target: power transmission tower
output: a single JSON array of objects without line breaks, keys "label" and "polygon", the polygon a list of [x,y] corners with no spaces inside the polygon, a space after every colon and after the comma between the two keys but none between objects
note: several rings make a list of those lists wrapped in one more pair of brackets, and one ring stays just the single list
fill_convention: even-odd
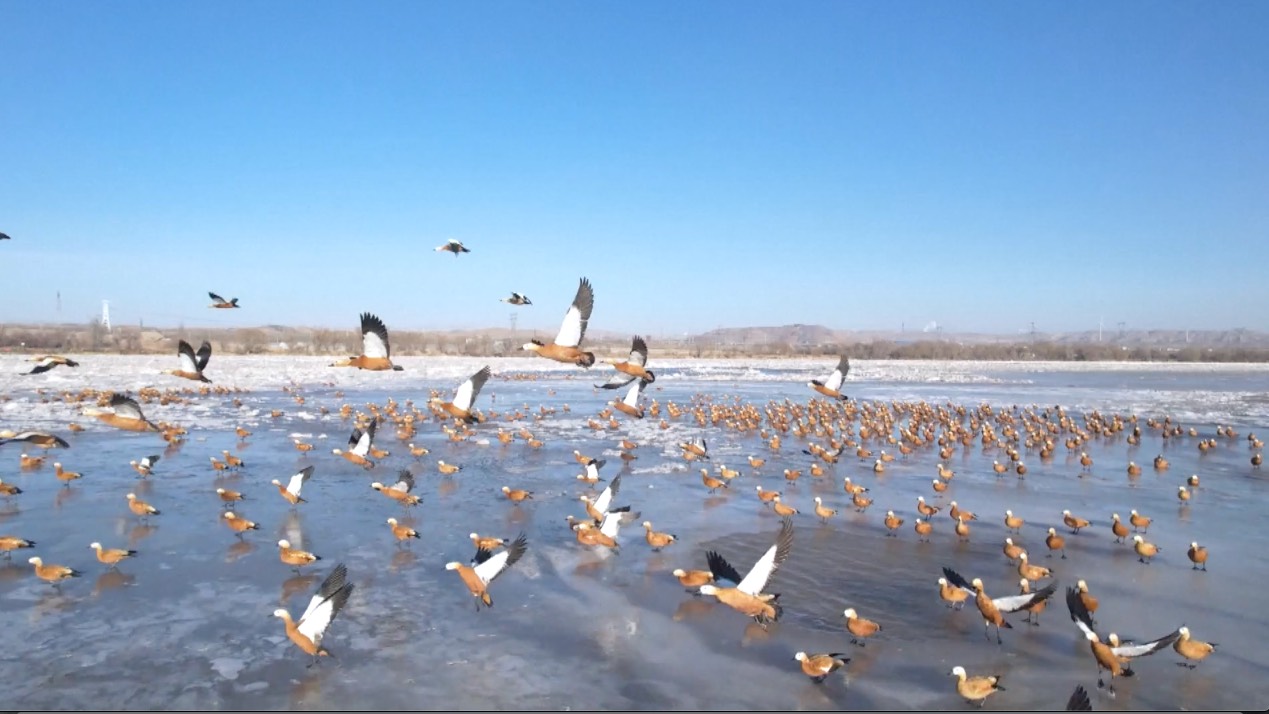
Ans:
[{"label": "power transmission tower", "polygon": [[516,330],[518,315],[515,311],[510,313],[509,319],[510,329],[514,337],[514,335]]},{"label": "power transmission tower", "polygon": [[102,312],[101,323],[107,332],[111,332],[111,325],[110,321],[108,300],[102,300]]}]

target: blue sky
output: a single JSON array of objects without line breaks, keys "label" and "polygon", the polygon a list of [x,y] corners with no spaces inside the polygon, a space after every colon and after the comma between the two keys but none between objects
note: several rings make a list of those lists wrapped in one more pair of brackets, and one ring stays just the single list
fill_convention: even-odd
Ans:
[{"label": "blue sky", "polygon": [[[1269,280],[1264,279],[1269,227],[1269,3],[761,2],[23,2],[0,0],[0,229],[13,238],[0,244],[0,322],[33,322],[62,320],[85,321],[109,298],[114,323],[205,326],[285,324],[355,328],[358,312],[374,311],[393,329],[458,329],[506,325],[516,309],[520,327],[554,331],[583,275],[595,285],[591,329],[666,334],[748,325],[821,324],[840,329],[915,329],[935,320],[948,331],[1000,332],[1110,328],[1269,328]],[[207,290],[241,298],[241,311],[210,310]],[[473,250],[457,258],[432,250],[451,236]],[[535,303],[518,309],[497,301],[515,290]]]}]

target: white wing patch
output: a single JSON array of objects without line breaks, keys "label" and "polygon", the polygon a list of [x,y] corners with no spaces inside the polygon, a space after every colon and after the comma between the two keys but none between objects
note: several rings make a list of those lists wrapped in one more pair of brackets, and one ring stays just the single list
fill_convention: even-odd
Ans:
[{"label": "white wing patch", "polygon": [[371,443],[371,436],[368,430],[362,432],[361,437],[355,447],[350,450],[353,454],[364,457],[368,454]]},{"label": "white wing patch", "polygon": [[189,352],[181,351],[178,356],[179,358],[181,371],[192,373],[197,373],[198,369],[196,364],[194,355]]},{"label": "white wing patch", "polygon": [[290,479],[286,488],[287,491],[296,496],[300,495],[300,493],[303,483],[311,471],[301,471],[301,472],[294,474]]},{"label": "white wing patch", "polygon": [[992,600],[993,605],[1002,612],[1014,612],[1023,607],[1035,597],[1036,593],[1024,594],[994,598]]},{"label": "white wing patch", "polygon": [[503,550],[496,553],[483,562],[475,566],[473,569],[478,578],[487,586],[490,582],[506,565],[510,552],[509,550]]},{"label": "white wing patch", "polygon": [[326,628],[328,627],[333,617],[334,609],[333,599],[324,600],[319,596],[314,596],[308,608],[297,625],[297,630],[308,638],[315,644],[319,644]]},{"label": "white wing patch", "polygon": [[629,389],[623,401],[628,406],[637,410],[640,395],[644,384],[642,380],[637,380]]},{"label": "white wing patch", "polygon": [[[606,514],[613,499],[620,486],[621,475],[618,474],[601,493],[597,499],[591,505],[597,512]],[[598,478],[598,465],[595,461],[587,466],[588,477],[594,478]]]},{"label": "white wing patch", "polygon": [[363,335],[363,355],[370,358],[388,358],[388,348],[384,341],[374,331],[366,331]]},{"label": "white wing patch", "polygon": [[611,512],[607,512],[604,516],[600,528],[601,533],[615,540],[618,534],[620,526],[621,513]]},{"label": "white wing patch", "polygon": [[838,391],[842,385],[844,380],[844,376],[840,370],[835,369],[824,381],[824,386],[829,389],[834,391]]},{"label": "white wing patch", "polygon": [[772,545],[755,564],[738,585],[737,589],[750,595],[755,596],[759,595],[767,583],[774,568],[774,562],[778,545]]},{"label": "white wing patch", "polygon": [[569,306],[560,329],[554,341],[558,345],[568,347],[577,347],[580,343],[584,328],[580,310],[575,306]]}]

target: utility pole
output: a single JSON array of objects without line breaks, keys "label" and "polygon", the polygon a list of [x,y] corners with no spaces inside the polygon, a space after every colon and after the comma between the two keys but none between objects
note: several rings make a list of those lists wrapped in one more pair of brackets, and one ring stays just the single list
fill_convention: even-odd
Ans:
[{"label": "utility pole", "polygon": [[1102,343],[1102,335],[1104,318],[1099,316],[1098,335],[1098,343]]}]

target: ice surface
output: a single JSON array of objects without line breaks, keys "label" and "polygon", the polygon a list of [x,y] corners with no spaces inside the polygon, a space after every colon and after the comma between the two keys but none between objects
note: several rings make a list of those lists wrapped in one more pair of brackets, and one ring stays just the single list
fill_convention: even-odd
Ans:
[{"label": "ice surface", "polygon": [[[37,470],[18,469],[18,453],[46,453],[27,444],[0,445],[0,478],[25,492],[0,503],[0,531],[38,542],[0,564],[0,604],[9,669],[6,700],[16,709],[372,709],[521,708],[564,709],[960,709],[949,669],[1003,673],[1008,690],[988,699],[986,709],[1060,709],[1076,684],[1086,685],[1098,709],[1257,709],[1269,700],[1269,624],[1260,607],[1269,540],[1256,519],[1266,506],[1265,475],[1251,468],[1247,432],[1269,435],[1269,369],[1262,365],[1064,363],[854,362],[844,390],[855,400],[1066,407],[1141,416],[1142,444],[1098,437],[1083,446],[1096,460],[1091,473],[1081,477],[1077,453],[1060,444],[1051,462],[1025,452],[1026,478],[997,477],[989,467],[1000,451],[958,447],[947,462],[958,474],[942,498],[929,489],[940,455],[928,446],[874,474],[872,460],[848,451],[824,478],[785,483],[783,468],[808,468],[807,440],[788,434],[777,453],[758,435],[680,418],[618,419],[615,430],[596,414],[621,391],[595,390],[612,368],[582,370],[539,359],[403,358],[403,372],[375,373],[329,367],[323,358],[213,356],[207,371],[213,390],[162,373],[176,358],[85,355],[80,367],[27,376],[20,357],[0,356],[0,430],[49,429],[72,442]],[[1001,646],[985,638],[976,611],[947,611],[935,594],[942,565],[983,580],[992,596],[1017,592],[1017,572],[1000,553],[1006,507],[1027,520],[1019,541],[1066,586],[1083,577],[1101,600],[1098,629],[1136,638],[1156,637],[1186,623],[1196,637],[1220,643],[1217,653],[1190,672],[1170,649],[1136,663],[1137,677],[1117,681],[1117,699],[1097,692],[1094,661],[1058,597],[1031,628],[1016,614]],[[830,371],[836,360],[656,360],[646,402],[689,408],[695,402],[805,405],[813,395],[805,383]],[[430,415],[410,441],[432,451],[416,460],[386,423],[376,443],[392,453],[368,472],[331,454],[352,432],[338,407],[426,402],[433,390],[444,396],[486,363],[495,374],[477,400],[478,409],[498,412],[471,441],[451,442]],[[781,595],[785,617],[766,631],[719,603],[686,594],[669,571],[705,567],[705,551],[715,548],[743,571],[772,543],[780,523],[754,496],[754,484],[778,490],[798,509],[794,550],[769,587]],[[603,557],[576,544],[564,516],[583,516],[574,450],[608,460],[601,477],[623,476],[617,499],[681,540],[660,553],[650,552],[637,521],[622,527],[620,553]],[[325,574],[342,561],[357,589],[323,642],[335,656],[311,668],[271,612],[281,606],[298,616]],[[142,402],[147,417],[188,428],[186,444],[172,449],[157,434],[120,432],[82,414],[64,391],[171,389],[181,399]],[[531,544],[525,558],[491,585],[494,608],[480,612],[447,561],[471,558],[471,531],[510,538],[525,531]],[[968,544],[958,544],[944,511],[935,517],[933,543],[918,544],[911,527],[917,495],[945,508],[950,499],[979,514]],[[1164,549],[1152,565],[1139,564],[1130,547],[1113,543],[1108,516],[1135,508],[1155,518],[1147,537]],[[797,650],[845,652],[853,659],[841,676],[814,685],[791,658]],[[408,512],[368,487],[404,468],[415,471],[423,505]],[[235,511],[261,525],[240,539],[221,523],[217,485],[246,493]],[[58,590],[35,578],[26,558],[34,554],[84,572]],[[850,645],[840,612],[848,606],[886,630],[865,647]],[[727,493],[706,495],[697,470],[722,464],[742,471]],[[279,537],[323,557],[299,575],[277,560]],[[316,466],[294,510],[268,482]],[[88,542],[139,551],[113,571],[95,560]],[[1167,415],[1201,435],[1164,440],[1143,421]],[[856,514],[841,486],[843,476],[869,487],[876,504]],[[384,520],[392,515],[419,530],[422,539],[397,547]],[[1066,533],[1068,559],[1046,558],[1043,536],[1050,525]],[[1184,550],[1193,539],[1211,547],[1210,572],[1192,571]],[[685,463],[677,444],[703,435],[713,460]],[[246,460],[241,472],[217,475],[207,463],[226,449]],[[146,524],[127,511],[128,491],[163,511]],[[500,443],[495,432],[525,427],[546,444]],[[139,480],[127,462],[154,453],[163,454],[150,479]],[[898,538],[886,538],[880,521],[888,508],[907,520]],[[1077,536],[1061,528],[1063,508],[1094,522]],[[498,491],[503,484],[535,491],[534,500],[513,506]],[[1202,478],[1192,502],[1179,503],[1175,487],[1192,473]],[[84,477],[65,489],[51,474],[55,458]],[[1229,424],[1240,434],[1203,453],[1196,445]],[[825,526],[810,515],[816,494],[840,513]],[[618,458],[622,437],[640,443],[634,462]],[[441,459],[464,466],[452,479],[436,472]],[[1149,464],[1161,452],[1173,465],[1157,474]],[[1146,469],[1136,480],[1124,473],[1130,459]],[[317,444],[307,455],[294,450],[296,437]],[[750,453],[769,459],[756,473],[746,462]],[[897,453],[895,445],[873,441],[867,447]],[[254,433],[240,442],[236,425]]]}]

